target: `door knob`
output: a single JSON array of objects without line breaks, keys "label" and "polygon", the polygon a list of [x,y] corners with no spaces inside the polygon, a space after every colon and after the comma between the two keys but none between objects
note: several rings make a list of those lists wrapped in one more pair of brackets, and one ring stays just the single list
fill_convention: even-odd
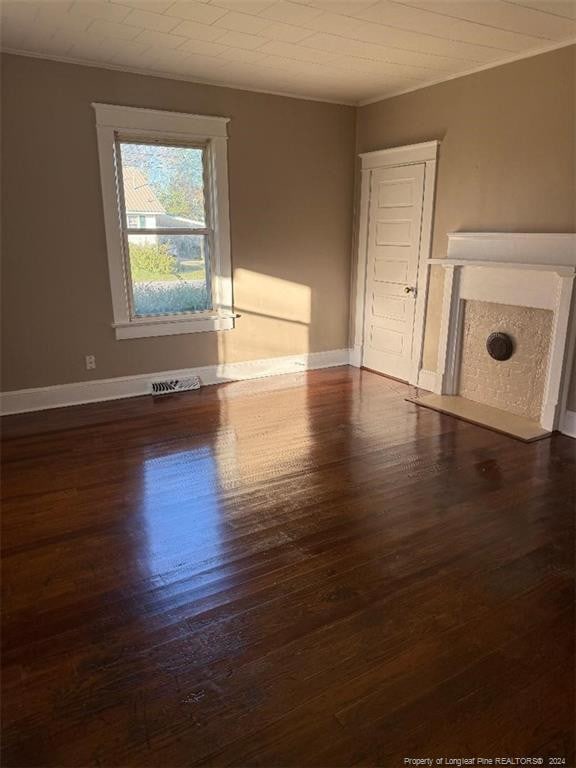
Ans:
[{"label": "door knob", "polygon": [[415,288],[412,286],[407,286],[403,289],[406,294],[413,293],[415,292]]}]

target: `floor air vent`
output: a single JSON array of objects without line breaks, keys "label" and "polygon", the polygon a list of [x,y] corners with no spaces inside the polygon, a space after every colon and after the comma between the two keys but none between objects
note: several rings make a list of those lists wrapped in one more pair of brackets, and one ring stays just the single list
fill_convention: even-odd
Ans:
[{"label": "floor air vent", "polygon": [[187,378],[158,381],[154,381],[150,383],[151,390],[151,394],[155,396],[169,394],[198,389],[202,385],[198,376],[188,377]]}]

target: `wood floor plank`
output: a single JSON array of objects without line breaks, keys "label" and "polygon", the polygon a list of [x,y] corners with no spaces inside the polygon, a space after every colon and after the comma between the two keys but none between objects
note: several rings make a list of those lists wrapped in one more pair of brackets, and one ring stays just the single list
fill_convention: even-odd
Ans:
[{"label": "wood floor plank", "polygon": [[412,388],[351,367],[213,387],[167,399],[139,398],[5,418],[3,426],[3,699],[3,766],[281,766],[345,765],[400,766],[408,750],[441,754],[538,755],[561,749],[568,765],[574,764],[573,697],[575,442],[560,435],[529,445],[404,402]]}]

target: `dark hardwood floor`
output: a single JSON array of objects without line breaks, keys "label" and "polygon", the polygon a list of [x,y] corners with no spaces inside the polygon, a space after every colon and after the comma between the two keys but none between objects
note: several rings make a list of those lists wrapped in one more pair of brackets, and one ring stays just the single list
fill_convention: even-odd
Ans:
[{"label": "dark hardwood floor", "polygon": [[528,445],[403,401],[411,388],[362,370],[340,368],[213,387],[166,399],[141,398],[5,418],[3,426],[3,766],[382,766],[396,768],[408,757],[557,757],[574,766],[574,493],[576,442],[560,435]]}]

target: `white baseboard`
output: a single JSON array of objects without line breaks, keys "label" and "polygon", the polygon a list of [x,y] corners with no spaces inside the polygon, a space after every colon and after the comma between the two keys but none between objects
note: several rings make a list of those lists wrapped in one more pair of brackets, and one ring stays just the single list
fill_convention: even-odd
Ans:
[{"label": "white baseboard", "polygon": [[564,434],[571,437],[576,438],[576,411],[572,411],[567,409],[564,414],[560,428],[560,431]]},{"label": "white baseboard", "polygon": [[0,393],[0,415],[23,413],[81,404],[139,396],[149,394],[149,382],[153,380],[199,376],[203,385],[207,385],[331,367],[350,364],[350,349],[334,350],[234,363],[228,363],[182,370],[155,372],[139,375],[96,380]]},{"label": "white baseboard", "polygon": [[421,369],[418,376],[418,388],[437,393],[439,393],[439,378],[436,372],[427,370]]},{"label": "white baseboard", "polygon": [[362,364],[362,347],[356,346],[349,350],[349,365],[360,368]]}]

